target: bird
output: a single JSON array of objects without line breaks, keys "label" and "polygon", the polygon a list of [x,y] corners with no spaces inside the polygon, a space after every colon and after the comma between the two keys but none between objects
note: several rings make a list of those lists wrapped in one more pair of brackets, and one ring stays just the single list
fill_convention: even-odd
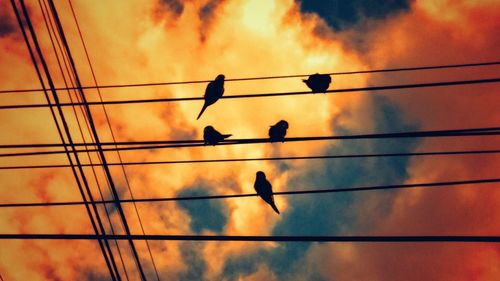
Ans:
[{"label": "bird", "polygon": [[285,135],[288,128],[288,122],[284,120],[281,120],[272,126],[271,125],[268,133],[270,138],[270,142],[280,141],[284,142]]},{"label": "bird", "polygon": [[199,119],[208,106],[212,105],[213,104],[220,98],[221,98],[224,92],[224,81],[225,77],[223,74],[219,74],[213,81],[209,82],[205,91],[204,100],[204,104],[197,118],[197,120]]},{"label": "bird", "polygon": [[267,181],[266,176],[263,171],[258,171],[256,174],[256,179],[254,184],[254,188],[259,196],[267,203],[270,205],[277,214],[281,214],[280,213],[274,201],[273,195],[272,186],[268,180]]},{"label": "bird", "polygon": [[330,75],[326,74],[321,74],[315,73],[317,74],[310,75],[307,80],[303,80],[304,83],[311,89],[313,93],[321,93],[321,92],[325,93],[328,89],[331,82],[331,78]]},{"label": "bird", "polygon": [[204,134],[203,136],[205,145],[215,145],[219,143],[221,141],[233,135],[229,134],[222,134],[216,130],[213,126],[206,126],[204,129]]}]

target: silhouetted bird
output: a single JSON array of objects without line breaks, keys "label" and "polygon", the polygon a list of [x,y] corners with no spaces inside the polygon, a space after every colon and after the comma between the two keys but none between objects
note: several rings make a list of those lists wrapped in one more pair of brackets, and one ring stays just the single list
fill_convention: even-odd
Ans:
[{"label": "silhouetted bird", "polygon": [[215,79],[214,81],[209,82],[205,91],[204,100],[204,104],[197,118],[197,120],[199,119],[208,106],[212,105],[213,104],[223,95],[224,91],[224,82],[225,76],[221,74],[219,74]]},{"label": "silhouetted bird", "polygon": [[282,120],[270,127],[268,134],[269,134],[270,140],[272,142],[280,141],[284,142],[285,135],[288,128],[288,122],[284,120]]},{"label": "silhouetted bird", "polygon": [[310,75],[307,80],[303,80],[304,83],[311,89],[313,93],[321,93],[321,92],[325,93],[328,89],[331,82],[331,78],[330,75],[326,74],[321,74],[315,73],[317,74]]},{"label": "silhouetted bird", "polygon": [[270,183],[266,178],[264,172],[260,171],[259,170],[256,174],[256,179],[254,185],[254,187],[258,195],[266,202],[272,207],[277,214],[281,214],[280,213],[275,203],[273,197],[272,185]]},{"label": "silhouetted bird", "polygon": [[210,145],[215,145],[219,143],[221,141],[231,136],[231,134],[222,134],[216,130],[211,126],[206,126],[204,129],[204,133],[203,137],[204,139],[204,143]]}]

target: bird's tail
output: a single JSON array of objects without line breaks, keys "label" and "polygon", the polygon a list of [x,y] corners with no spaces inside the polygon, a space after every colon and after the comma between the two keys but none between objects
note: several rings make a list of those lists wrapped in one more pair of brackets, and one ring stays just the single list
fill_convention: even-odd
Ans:
[{"label": "bird's tail", "polygon": [[224,134],[221,136],[225,139],[228,138],[232,136],[232,134]]},{"label": "bird's tail", "polygon": [[271,203],[272,204],[270,204],[274,211],[278,214],[280,214],[280,213],[277,207],[274,202],[273,200]]},{"label": "bird's tail", "polygon": [[304,79],[301,80],[305,83],[307,83],[308,80]]},{"label": "bird's tail", "polygon": [[200,112],[197,118],[197,121],[199,119],[208,106],[206,103],[203,105],[203,107]]}]

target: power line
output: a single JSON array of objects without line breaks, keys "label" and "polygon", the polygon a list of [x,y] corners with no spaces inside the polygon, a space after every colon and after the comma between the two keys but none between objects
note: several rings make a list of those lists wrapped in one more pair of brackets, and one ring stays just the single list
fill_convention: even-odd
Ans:
[{"label": "power line", "polygon": [[[417,137],[421,138],[442,137],[462,137],[485,136],[496,136],[500,135],[500,131],[491,130],[479,131],[479,129],[471,129],[470,132],[462,130],[447,130],[425,131],[394,133],[372,134],[353,135],[333,136],[301,137],[295,137],[285,138],[282,142],[313,141],[339,140],[366,139],[382,139],[405,138],[413,138]],[[142,146],[137,144],[150,143],[168,143],[172,141],[159,141],[131,142],[135,146],[105,148],[101,148],[102,152],[115,151],[140,150],[179,148],[203,147],[208,145],[203,144],[201,140],[189,140],[187,144],[159,145],[146,145]],[[249,139],[227,139],[216,146],[227,145],[250,144],[257,144],[270,143],[269,138],[253,138]],[[65,153],[64,151],[44,151],[8,153],[0,154],[0,157],[13,157],[58,154]],[[95,152],[99,152],[99,149],[80,149],[71,151],[78,153]]]},{"label": "power line", "polygon": [[79,234],[0,234],[0,239],[7,240],[31,240],[35,239],[42,240],[90,240],[99,239],[104,236],[109,239],[124,240],[128,239],[137,240],[176,241],[230,241],[253,242],[338,242],[360,242],[383,243],[447,242],[460,243],[496,243],[500,242],[500,236],[491,236],[439,235],[407,236],[280,236],[251,236],[229,235],[101,235]]},{"label": "power line", "polygon": [[[49,0],[49,5],[61,39],[64,48],[68,57],[78,90],[82,99],[92,133],[95,139],[97,150],[102,162],[105,174],[110,185],[115,203],[122,221],[126,234],[130,236],[130,230],[123,210],[119,202],[119,196],[117,191],[106,160],[105,155],[100,144],[99,136],[91,113],[90,108],[87,104],[86,96],[81,88],[81,84],[71,52],[60,20],[56,9],[53,0]],[[138,253],[132,240],[129,240],[130,247],[131,249],[142,280],[146,280],[145,276]]]},{"label": "power line", "polygon": [[[429,66],[407,67],[382,69],[366,70],[354,71],[336,72],[324,73],[335,76],[358,74],[378,73],[389,72],[415,71],[420,70],[429,70],[453,68],[459,68],[474,67],[499,65],[500,61],[493,61],[491,62],[484,62],[460,64],[439,65]],[[207,83],[213,80],[193,80],[189,81],[164,82],[148,83],[119,84],[95,86],[83,86],[82,89],[100,89],[113,88],[136,87],[159,86],[187,84]],[[271,79],[296,78],[308,77],[311,74],[296,74],[294,75],[286,75],[268,76],[254,77],[240,78],[224,79],[228,82],[233,81],[262,80]],[[12,90],[0,90],[0,94],[5,93],[19,93],[40,92],[42,89],[14,89]],[[60,88],[56,88],[56,90],[75,90],[78,88],[72,87],[64,87]]]},{"label": "power line", "polygon": [[[103,101],[100,89],[99,89],[96,76],[93,68],[87,48],[74,9],[71,0],[68,0],[69,5],[77,28],[80,40],[84,49],[87,61],[90,68],[91,72],[97,91],[99,98],[101,102]],[[160,281],[159,273],[148,241],[145,241],[153,267],[155,273],[158,281]],[[111,126],[111,122],[108,115],[106,108],[103,104],[102,107],[104,111],[107,125],[110,131],[113,142],[116,142],[115,136],[113,130]],[[131,198],[134,199],[134,197],[128,177],[124,166],[121,164],[121,169],[124,175],[126,185],[130,194]],[[142,234],[145,235],[145,232],[141,217],[140,218],[139,210],[134,202],[134,209],[137,216]],[[118,158],[120,163],[122,162],[120,151],[117,151]]]},{"label": "power line", "polygon": [[[59,101],[57,95],[54,90],[54,86],[49,71],[38,42],[36,34],[33,27],[27,10],[24,1],[21,0],[20,3],[27,27],[28,27],[29,31],[43,68],[52,93],[55,101],[57,104]],[[51,104],[49,96],[32,48],[29,42],[21,17],[14,0],[10,0],[24,39],[28,49],[32,63],[36,71],[38,78],[43,89],[44,95],[48,103]],[[98,242],[111,278],[114,280],[120,279],[108,241],[104,238],[104,245],[102,240],[100,238]],[[73,166],[72,171],[82,198],[84,202],[87,202],[83,189],[75,168]],[[72,141],[61,107],[57,107],[68,140],[71,144]],[[50,111],[55,122],[57,131],[60,138],[63,143],[65,142],[62,132],[54,111],[51,106]],[[98,229],[91,212],[90,207],[85,205],[93,229],[96,234],[99,234]],[[92,205],[100,229],[103,230],[103,227],[98,215],[95,203]],[[80,166],[79,170],[85,186],[88,192],[89,191],[85,176]],[[67,148],[65,147],[66,154],[71,165],[73,165],[73,161]],[[75,152],[75,159],[78,165],[79,161],[78,156]],[[89,193],[90,200],[92,201],[92,197]]]},{"label": "power line", "polygon": [[[40,0],[39,0],[38,1],[49,36],[58,65],[66,88],[68,88],[68,82],[65,76],[66,76],[61,64],[54,40],[56,41],[68,77],[69,83],[74,87],[73,79],[71,77],[71,73],[68,66],[67,60],[68,59],[64,52],[55,30],[49,9],[45,0],[43,3],[43,8]],[[115,245],[124,271],[126,280],[130,280],[128,274],[123,258],[122,253],[118,241],[114,240]],[[83,141],[86,142],[85,138],[75,105],[72,108],[77,122],[79,131]],[[101,188],[94,166],[92,166],[92,172],[95,182],[96,182],[101,200],[105,200]],[[110,227],[111,234],[115,235],[115,232],[106,203],[103,207],[105,212],[106,217]],[[88,130],[90,132],[89,125],[85,113],[81,107],[79,107]],[[90,163],[93,164],[90,153],[86,153]],[[70,101],[73,102],[72,94],[68,90]],[[79,100],[78,94],[74,91],[77,100]],[[120,280],[119,272],[116,277]],[[52,33],[54,34],[54,38],[52,37]],[[92,134],[90,136],[93,141]],[[112,252],[110,248],[110,256]],[[118,273],[118,268],[115,269]]]},{"label": "power line", "polygon": [[[489,154],[495,154],[500,153],[500,150],[464,150],[462,151],[442,151],[424,152],[402,153],[367,154],[339,155],[328,155],[306,156],[271,157],[251,158],[210,159],[186,160],[160,161],[151,161],[129,162],[116,162],[108,163],[109,166],[132,165],[158,165],[181,164],[211,163],[232,162],[264,161],[302,160],[340,159],[347,158],[361,158],[384,157],[424,156],[460,155]],[[59,165],[55,164],[56,165],[34,165],[12,166],[0,166],[0,170],[27,169],[63,168],[67,168],[72,166],[63,164]],[[102,166],[102,164],[95,164],[92,163],[88,164],[82,164],[82,167]]]},{"label": "power line", "polygon": [[[464,136],[480,134],[481,135],[496,135],[500,133],[500,127],[475,127],[471,128],[451,129],[419,131],[398,132],[394,133],[379,133],[365,134],[347,135],[327,136],[305,137],[294,137],[284,138],[285,142],[290,141],[330,140],[345,139],[386,138],[417,137],[430,136]],[[159,141],[144,141],[100,142],[101,146],[146,145],[177,144],[204,144],[204,140],[163,140]],[[0,149],[15,148],[40,148],[59,147],[70,146],[66,144],[54,143],[37,143],[33,144],[12,144],[0,145]],[[238,142],[239,143],[269,142],[269,138],[252,138],[250,139],[225,139],[218,144]],[[73,146],[95,146],[96,143],[85,142],[83,143],[74,143]]]},{"label": "power line", "polygon": [[[350,192],[372,191],[387,190],[422,188],[431,188],[461,185],[471,185],[493,183],[500,182],[500,178],[491,178],[489,179],[483,179],[456,181],[435,182],[425,183],[406,184],[386,185],[364,186],[349,188],[341,188],[319,189],[292,191],[274,192],[274,196],[291,196],[307,194],[339,193]],[[175,197],[153,198],[131,199],[124,199],[120,200],[120,203],[156,202],[179,201],[203,200],[226,199],[248,197],[255,197],[260,195],[255,193],[249,193],[245,194],[214,195],[204,196],[191,196]],[[0,208],[38,207],[61,206],[71,206],[89,204],[89,203],[78,201],[68,201],[66,202],[27,203],[12,203],[0,204]],[[107,201],[95,201],[94,204],[107,204],[115,201],[105,200]]]},{"label": "power line", "polygon": [[[374,91],[391,90],[417,88],[453,86],[492,83],[496,83],[500,82],[500,78],[489,78],[487,79],[465,80],[438,82],[425,83],[376,86],[353,88],[335,89],[325,91],[328,93],[344,93],[351,92]],[[146,103],[169,102],[192,101],[205,99],[201,96],[197,97],[171,98],[140,99],[120,100],[86,102],[82,103],[62,103],[61,106],[81,106],[108,105],[127,104]],[[319,94],[314,94],[310,91],[301,91],[299,92],[264,93],[254,94],[226,95],[221,97],[221,99],[255,98],[268,97],[302,95],[321,95]],[[23,104],[19,105],[4,105],[0,106],[0,110],[28,108],[42,108],[52,106],[45,104]]]}]

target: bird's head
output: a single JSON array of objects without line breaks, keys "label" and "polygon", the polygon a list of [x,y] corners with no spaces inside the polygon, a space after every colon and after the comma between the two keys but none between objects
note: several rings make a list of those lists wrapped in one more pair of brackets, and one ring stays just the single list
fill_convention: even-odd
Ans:
[{"label": "bird's head", "polygon": [[214,130],[213,126],[206,126],[204,129],[204,133],[210,132],[214,131]]},{"label": "bird's head", "polygon": [[216,78],[215,80],[218,81],[224,81],[225,80],[225,76],[223,74],[219,74]]},{"label": "bird's head", "polygon": [[283,120],[280,120],[278,123],[279,126],[285,129],[288,129],[288,125],[289,126],[287,121]]},{"label": "bird's head", "polygon": [[324,79],[323,80],[327,82],[331,82],[331,76],[328,74],[323,74],[320,76]]},{"label": "bird's head", "polygon": [[266,177],[264,173],[265,172],[259,171],[256,173],[256,177],[259,178],[265,179]]}]

